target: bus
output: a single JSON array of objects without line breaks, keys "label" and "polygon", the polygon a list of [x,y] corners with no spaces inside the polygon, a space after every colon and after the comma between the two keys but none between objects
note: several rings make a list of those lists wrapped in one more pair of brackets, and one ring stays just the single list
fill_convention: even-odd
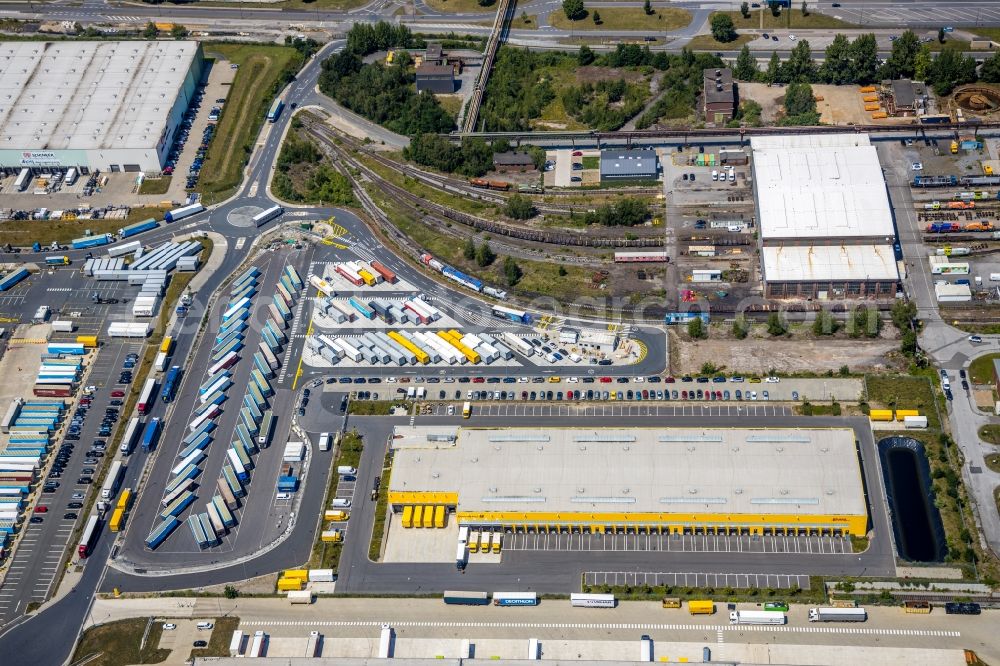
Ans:
[{"label": "bus", "polygon": [[181,371],[181,367],[175,365],[170,368],[164,381],[161,393],[161,400],[165,403],[171,402],[176,392],[177,386],[179,382]]},{"label": "bus", "polygon": [[272,123],[277,121],[284,107],[284,102],[279,98],[274,100],[267,114],[267,120]]},{"label": "bus", "polygon": [[532,319],[531,315],[526,312],[502,306],[493,306],[492,311],[492,315],[495,317],[518,323],[522,323],[526,324],[531,323]]},{"label": "bus", "polygon": [[133,417],[129,422],[124,433],[120,446],[121,453],[126,456],[130,455],[141,429],[142,423],[140,417]]},{"label": "bus", "polygon": [[143,415],[147,414],[151,410],[154,397],[154,392],[156,383],[154,378],[148,378],[144,385],[137,403],[137,410],[138,414]]},{"label": "bus", "polygon": [[91,553],[98,534],[98,528],[99,520],[97,515],[91,515],[88,520],[80,538],[78,545],[78,555],[80,559],[86,559]]},{"label": "bus", "polygon": [[111,499],[117,490],[121,481],[125,468],[123,461],[115,461],[112,465],[107,475],[101,490],[101,498],[105,500]]},{"label": "bus", "polygon": [[466,401],[463,406],[462,416],[466,419],[470,418],[472,410],[471,402]]}]

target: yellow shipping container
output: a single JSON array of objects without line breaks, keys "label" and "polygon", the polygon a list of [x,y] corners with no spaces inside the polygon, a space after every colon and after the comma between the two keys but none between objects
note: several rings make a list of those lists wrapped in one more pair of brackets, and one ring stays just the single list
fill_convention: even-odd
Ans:
[{"label": "yellow shipping container", "polygon": [[424,509],[422,505],[418,505],[414,507],[413,516],[413,526],[418,528],[423,526],[423,511]]},{"label": "yellow shipping container", "polygon": [[157,30],[164,31],[170,31],[174,29],[175,25],[169,22],[155,22],[155,26]]},{"label": "yellow shipping container", "polygon": [[439,528],[445,528],[445,506],[440,506],[435,507],[434,514],[434,527]]},{"label": "yellow shipping container", "polygon": [[875,86],[867,86],[859,88],[859,93],[871,93],[876,92],[876,90]]},{"label": "yellow shipping container", "polygon": [[670,608],[677,609],[681,608],[681,602],[680,598],[676,597],[666,597],[662,599],[662,608]]},{"label": "yellow shipping container", "polygon": [[278,591],[283,591],[300,590],[304,587],[305,581],[297,578],[279,578],[277,584]]},{"label": "yellow shipping container", "polygon": [[413,525],[413,507],[408,505],[404,506],[402,514],[402,526],[405,528],[411,528]]},{"label": "yellow shipping container", "polygon": [[425,506],[423,512],[423,519],[422,526],[425,528],[434,528],[434,506]]},{"label": "yellow shipping container", "polygon": [[925,614],[931,613],[932,609],[932,605],[929,601],[921,600],[909,600],[904,602],[904,608],[906,613]]},{"label": "yellow shipping container", "polygon": [[174,208],[174,202],[167,200],[165,201],[161,201],[157,206],[162,209],[170,209]]},{"label": "yellow shipping container", "polygon": [[876,95],[868,95],[864,97],[863,96],[863,101],[867,103],[868,102],[878,102],[880,98]]},{"label": "yellow shipping container", "polygon": [[884,409],[874,409],[870,411],[869,418],[873,421],[889,421],[893,420],[893,411]]},{"label": "yellow shipping container", "polygon": [[864,109],[866,111],[878,111],[880,107],[881,106],[877,103],[867,103],[869,104],[865,104]]},{"label": "yellow shipping container", "polygon": [[91,335],[81,335],[76,337],[76,343],[83,344],[87,348],[97,348],[97,336]]},{"label": "yellow shipping container", "polygon": [[874,120],[883,119],[887,118],[887,113],[883,111],[878,111],[880,112],[872,113],[870,117]]},{"label": "yellow shipping container", "polygon": [[288,578],[298,578],[304,580],[308,580],[308,570],[285,570],[282,574],[283,577]]},{"label": "yellow shipping container", "polygon": [[919,410],[896,410],[896,420],[902,422],[908,416],[920,416]]},{"label": "yellow shipping container", "polygon": [[710,600],[692,600],[688,602],[689,614],[713,614],[715,610],[714,602]]}]

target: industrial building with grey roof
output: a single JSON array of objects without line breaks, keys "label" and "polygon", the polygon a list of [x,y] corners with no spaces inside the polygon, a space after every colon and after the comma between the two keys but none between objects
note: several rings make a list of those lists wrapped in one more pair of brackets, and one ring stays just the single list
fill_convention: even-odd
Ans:
[{"label": "industrial building with grey roof", "polygon": [[803,532],[865,534],[867,518],[861,471],[852,428],[743,429],[733,428],[463,428],[422,426],[397,428],[392,443],[394,459],[388,501],[399,512],[410,506],[442,505],[454,510],[461,524],[491,527],[588,527],[592,529],[653,529],[675,532]]},{"label": "industrial building with grey roof", "polygon": [[4,42],[0,47],[0,167],[8,171],[26,168],[42,169],[75,167],[82,170],[159,172],[202,75],[203,57],[199,43],[191,41],[116,41]]}]

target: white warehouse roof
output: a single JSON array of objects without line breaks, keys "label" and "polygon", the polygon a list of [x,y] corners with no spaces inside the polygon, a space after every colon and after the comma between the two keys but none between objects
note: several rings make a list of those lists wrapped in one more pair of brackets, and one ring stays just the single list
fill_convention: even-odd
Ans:
[{"label": "white warehouse roof", "polygon": [[191,41],[134,41],[3,42],[0,46],[0,149],[37,150],[155,148],[164,131],[168,117],[196,57],[199,45]]},{"label": "white warehouse roof", "polygon": [[764,246],[762,254],[765,278],[768,282],[890,280],[899,279],[892,245],[855,245],[823,246]]},{"label": "white warehouse roof", "polygon": [[761,233],[763,241],[782,239],[827,239],[868,238],[891,242],[894,231],[886,187],[875,147],[871,145],[867,135],[841,134],[837,135],[793,135],[752,138],[754,181]]}]

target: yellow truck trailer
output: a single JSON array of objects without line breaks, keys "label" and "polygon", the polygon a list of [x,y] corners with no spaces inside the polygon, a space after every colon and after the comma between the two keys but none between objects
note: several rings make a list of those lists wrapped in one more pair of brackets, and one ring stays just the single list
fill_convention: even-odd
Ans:
[{"label": "yellow truck trailer", "polygon": [[689,613],[692,615],[701,614],[714,614],[715,610],[714,602],[710,600],[691,600],[688,604]]}]

